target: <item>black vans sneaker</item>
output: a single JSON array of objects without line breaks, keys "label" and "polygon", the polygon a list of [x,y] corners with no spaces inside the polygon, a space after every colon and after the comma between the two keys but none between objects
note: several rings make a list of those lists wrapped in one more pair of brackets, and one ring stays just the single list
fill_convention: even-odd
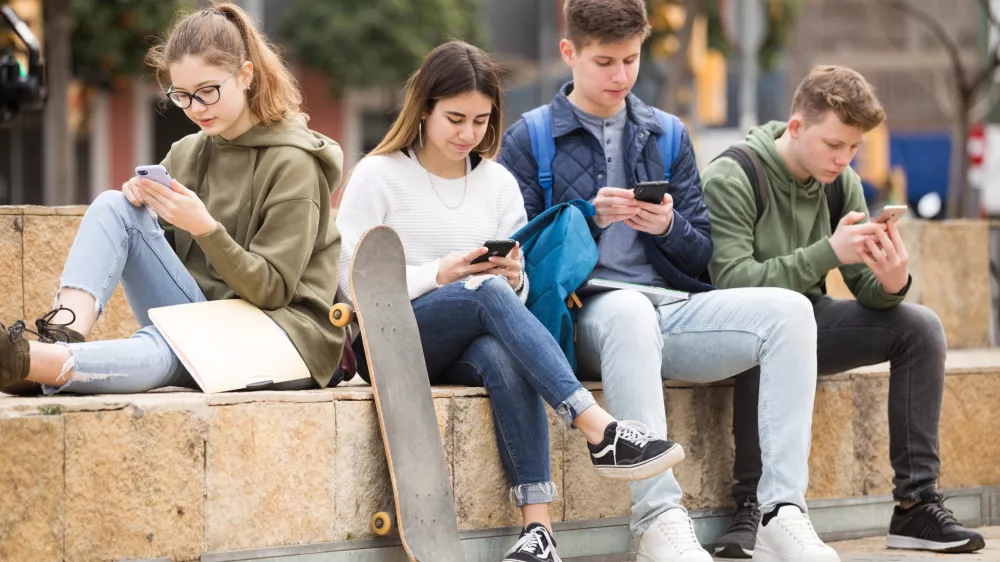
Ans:
[{"label": "black vans sneaker", "polygon": [[756,497],[748,496],[737,500],[737,508],[734,514],[733,519],[727,531],[717,542],[714,549],[714,556],[718,558],[735,559],[752,559],[758,527],[762,517]]},{"label": "black vans sneaker", "polygon": [[540,523],[532,523],[523,530],[517,542],[506,554],[503,562],[562,562],[556,551],[556,543],[546,527]]},{"label": "black vans sneaker", "polygon": [[896,505],[891,521],[886,543],[888,548],[924,550],[946,553],[970,553],[985,548],[985,541],[981,534],[967,528],[956,520],[952,511],[944,506],[944,497],[935,491],[923,494],[921,502],[905,510]]},{"label": "black vans sneaker", "polygon": [[683,449],[680,445],[656,436],[644,425],[638,422],[622,420],[609,424],[605,431],[604,440],[598,445],[588,444],[592,462],[599,475],[609,479],[630,480],[643,480],[664,472],[683,460],[685,456]]}]

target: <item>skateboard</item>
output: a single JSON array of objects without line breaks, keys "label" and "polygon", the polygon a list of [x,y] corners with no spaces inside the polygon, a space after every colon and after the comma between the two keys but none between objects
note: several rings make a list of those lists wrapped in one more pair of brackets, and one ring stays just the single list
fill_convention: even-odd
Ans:
[{"label": "skateboard", "polygon": [[[346,326],[356,312],[365,350],[396,506],[396,521],[405,551],[411,560],[421,562],[464,562],[465,558],[458,534],[455,505],[417,325],[407,291],[404,253],[400,239],[392,227],[378,226],[365,232],[356,246],[350,272],[351,295],[355,310],[342,302],[331,308],[329,315],[333,325]],[[372,519],[373,532],[384,536],[392,528],[392,521],[386,513],[376,513]]]}]

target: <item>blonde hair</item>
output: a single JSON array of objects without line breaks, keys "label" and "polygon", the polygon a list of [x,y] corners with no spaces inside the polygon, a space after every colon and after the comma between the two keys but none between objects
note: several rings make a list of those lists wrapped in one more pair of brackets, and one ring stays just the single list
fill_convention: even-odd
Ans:
[{"label": "blonde hair", "polygon": [[458,40],[440,45],[427,55],[418,71],[411,76],[406,85],[406,98],[399,115],[384,138],[371,153],[372,155],[387,154],[412,147],[419,142],[421,122],[425,113],[431,112],[438,99],[448,98],[471,92],[479,92],[491,100],[493,109],[488,120],[488,132],[474,151],[486,158],[491,158],[499,152],[503,111],[499,69],[480,48]]},{"label": "blonde hair", "polygon": [[845,125],[856,127],[864,132],[868,132],[882,123],[885,118],[885,111],[876,96],[874,89],[859,72],[846,67],[833,65],[815,66],[798,87],[794,95],[791,109],[792,113],[802,113],[807,124],[819,122],[828,111],[833,111]]},{"label": "blonde hair", "polygon": [[253,116],[266,126],[275,126],[301,115],[302,98],[296,79],[285,66],[276,47],[259,32],[250,17],[237,5],[227,2],[213,2],[212,6],[187,15],[181,14],[168,33],[167,39],[159,42],[151,48],[146,58],[147,63],[156,69],[156,78],[162,87],[169,79],[169,66],[190,55],[201,57],[207,64],[233,69],[246,61],[253,63],[254,71],[248,92],[248,105]]}]

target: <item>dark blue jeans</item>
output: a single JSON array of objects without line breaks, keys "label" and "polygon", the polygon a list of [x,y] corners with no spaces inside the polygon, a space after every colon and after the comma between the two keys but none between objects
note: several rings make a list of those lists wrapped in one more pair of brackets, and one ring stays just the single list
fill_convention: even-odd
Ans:
[{"label": "dark blue jeans", "polygon": [[[495,432],[501,458],[512,485],[512,494],[518,506],[551,502],[554,493],[550,471],[548,430],[545,402],[554,408],[567,425],[585,409],[595,404],[593,397],[578,381],[555,340],[523,304],[508,284],[500,278],[488,280],[475,290],[467,289],[461,281],[444,286],[415,299],[412,303],[419,330],[428,373],[432,383],[474,386],[485,386],[491,398]],[[367,366],[359,337],[355,342],[359,373],[367,378]]]}]

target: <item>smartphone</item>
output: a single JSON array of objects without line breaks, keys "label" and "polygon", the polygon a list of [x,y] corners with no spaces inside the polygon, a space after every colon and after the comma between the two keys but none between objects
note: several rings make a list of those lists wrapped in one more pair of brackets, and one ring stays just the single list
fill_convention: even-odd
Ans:
[{"label": "smartphone", "polygon": [[881,212],[872,222],[879,223],[892,221],[895,222],[907,212],[908,207],[905,205],[886,205]]},{"label": "smartphone", "polygon": [[487,248],[488,252],[471,261],[470,265],[480,264],[488,261],[492,257],[505,257],[512,251],[516,244],[514,240],[506,239],[508,240],[490,240],[485,242],[484,245]]},{"label": "smartphone", "polygon": [[145,165],[136,167],[135,171],[137,177],[151,180],[172,189],[171,179],[165,167],[161,165]]},{"label": "smartphone", "polygon": [[662,203],[664,197],[668,191],[670,185],[668,181],[657,181],[653,182],[642,182],[637,184],[633,189],[636,200],[657,204]]}]

